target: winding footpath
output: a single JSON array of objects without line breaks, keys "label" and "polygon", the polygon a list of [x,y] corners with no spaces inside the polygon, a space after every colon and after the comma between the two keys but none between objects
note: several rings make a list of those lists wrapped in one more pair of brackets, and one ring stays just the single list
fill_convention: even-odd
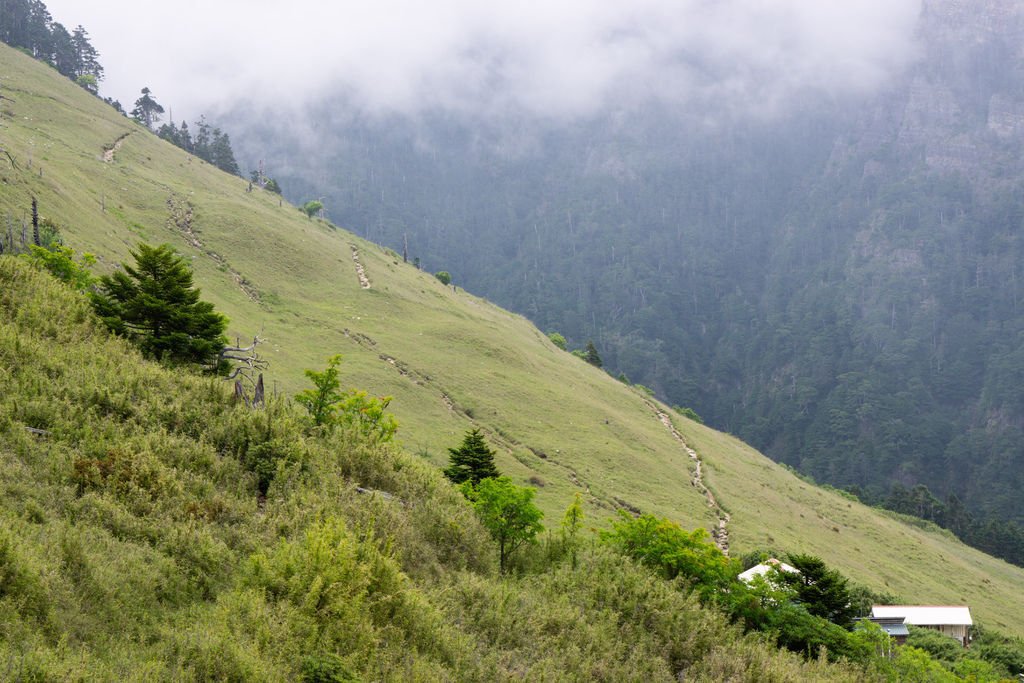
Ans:
[{"label": "winding footpath", "polygon": [[695,464],[695,468],[691,483],[705,498],[708,506],[717,515],[717,526],[710,532],[718,548],[726,555],[729,553],[729,541],[728,524],[732,518],[720,505],[711,491],[703,481],[702,460],[695,450],[690,447],[672,422],[670,416],[650,401],[644,402],[654,411],[660,421],[670,432]]},{"label": "winding footpath", "polygon": [[182,235],[188,244],[205,254],[228,273],[234,282],[249,299],[255,303],[260,303],[260,295],[258,289],[246,278],[229,264],[225,258],[215,251],[206,248],[198,236],[194,224],[194,206],[184,198],[171,194],[166,202],[168,210],[167,226],[173,229],[178,230]]},{"label": "winding footpath", "polygon": [[364,289],[371,289],[371,284],[366,274],[365,269],[360,260],[358,250],[355,245],[350,245],[352,254],[352,258],[355,264],[356,273],[361,287]]}]

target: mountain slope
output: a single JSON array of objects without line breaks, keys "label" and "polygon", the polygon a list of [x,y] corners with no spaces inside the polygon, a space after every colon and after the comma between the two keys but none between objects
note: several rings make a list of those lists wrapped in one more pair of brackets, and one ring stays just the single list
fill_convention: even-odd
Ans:
[{"label": "mountain slope", "polygon": [[[976,524],[945,522],[978,543],[982,521],[1024,523],[1022,447],[1024,397],[1022,193],[1024,186],[1024,8],[1014,0],[925,0],[920,6],[915,48],[921,58],[889,77],[879,91],[844,97],[801,93],[774,119],[722,110],[710,102],[664,106],[625,100],[586,120],[480,120],[469,114],[442,112],[407,118],[351,114],[359,105],[328,91],[310,111],[322,128],[300,126],[248,103],[235,109],[236,142],[247,159],[267,159],[290,197],[322,196],[336,220],[392,248],[404,244],[433,269],[444,268],[471,289],[566,336],[578,347],[593,338],[609,368],[654,389],[670,403],[692,407],[714,426],[736,434],[774,458],[833,486],[860,486],[872,500],[885,500],[894,485],[926,485],[948,508],[973,513]],[[1024,533],[1005,532],[1008,557],[1024,558]]]},{"label": "mountain slope", "polygon": [[[766,546],[815,553],[859,581],[919,603],[968,603],[983,622],[1024,635],[1024,572],[965,547],[943,534],[914,528],[803,482],[737,441],[682,418],[671,418],[678,435],[667,427],[668,413],[644,395],[556,348],[532,324],[460,289],[456,291],[406,264],[396,254],[305,216],[273,195],[247,191],[246,181],[223,174],[156,138],[24,55],[0,46],[1,144],[17,161],[2,168],[0,216],[19,225],[35,195],[43,216],[61,225],[65,238],[75,249],[96,252],[104,269],[124,260],[135,241],[169,242],[192,260],[203,295],[231,318],[231,332],[245,338],[262,333],[272,365],[267,388],[289,395],[303,385],[302,368],[322,367],[329,354],[342,352],[345,383],[392,396],[404,447],[439,466],[467,428],[480,427],[499,448],[498,467],[523,483],[533,482],[551,526],[577,490],[584,490],[591,520],[603,518],[619,507],[639,508],[693,526],[717,527],[726,514],[734,554]],[[711,491],[692,484],[698,467],[679,437],[703,460],[701,478]]]}]

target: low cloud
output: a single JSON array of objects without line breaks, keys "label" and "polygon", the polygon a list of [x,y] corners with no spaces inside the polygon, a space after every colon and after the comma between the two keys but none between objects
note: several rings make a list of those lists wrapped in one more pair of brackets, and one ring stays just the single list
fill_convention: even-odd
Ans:
[{"label": "low cloud", "polygon": [[47,0],[53,17],[69,26],[85,24],[108,72],[103,91],[129,105],[146,85],[181,119],[250,101],[260,107],[299,108],[341,91],[364,112],[412,114],[438,109],[492,116],[504,112],[559,119],[590,115],[611,105],[654,100],[773,111],[809,91],[833,95],[870,91],[915,58],[914,30],[921,0],[634,0],[627,2],[580,0],[504,2],[469,0],[338,2],[244,0],[185,0],[157,6],[119,0]]}]

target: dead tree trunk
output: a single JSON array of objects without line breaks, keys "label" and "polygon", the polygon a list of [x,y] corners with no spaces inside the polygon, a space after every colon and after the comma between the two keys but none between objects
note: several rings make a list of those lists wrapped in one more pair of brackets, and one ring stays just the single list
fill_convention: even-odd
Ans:
[{"label": "dead tree trunk", "polygon": [[31,207],[32,211],[33,241],[36,246],[42,246],[39,225],[39,216],[37,198],[32,197]]}]

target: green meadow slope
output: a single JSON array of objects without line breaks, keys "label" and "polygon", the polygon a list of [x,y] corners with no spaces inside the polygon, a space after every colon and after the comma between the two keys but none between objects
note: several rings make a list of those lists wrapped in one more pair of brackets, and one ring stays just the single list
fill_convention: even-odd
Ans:
[{"label": "green meadow slope", "polygon": [[[271,363],[267,388],[288,395],[304,385],[303,368],[322,368],[328,355],[342,353],[345,383],[395,398],[390,406],[400,420],[399,439],[405,449],[439,466],[466,430],[479,426],[499,449],[499,467],[519,481],[534,485],[549,520],[557,518],[579,489],[585,492],[590,520],[608,517],[618,508],[638,508],[693,526],[716,528],[725,517],[733,554],[766,547],[814,553],[858,581],[916,603],[969,603],[978,620],[1011,633],[1024,636],[1024,571],[966,547],[942,532],[917,528],[806,483],[738,441],[673,414],[669,428],[666,408],[557,348],[529,322],[401,262],[401,257],[321,221],[311,220],[273,194],[246,191],[248,182],[225,174],[159,139],[35,61],[0,45],[0,144],[16,161],[0,161],[0,233],[12,223],[18,233],[35,195],[43,216],[59,224],[66,241],[77,250],[96,253],[104,270],[122,262],[137,241],[168,242],[191,259],[204,295],[231,319],[231,334],[247,339],[258,333],[268,341],[261,348]],[[687,446],[700,458],[703,487],[693,483],[699,469]]]}]

